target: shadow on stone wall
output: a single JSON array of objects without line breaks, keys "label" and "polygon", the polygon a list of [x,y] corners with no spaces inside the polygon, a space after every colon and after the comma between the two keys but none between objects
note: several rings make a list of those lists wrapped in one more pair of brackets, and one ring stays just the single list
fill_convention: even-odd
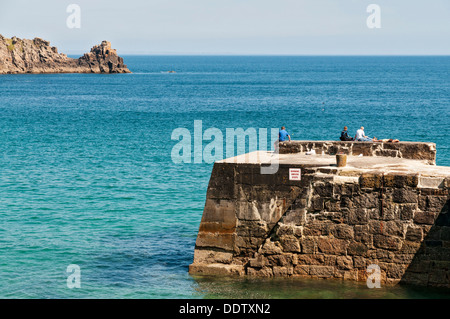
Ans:
[{"label": "shadow on stone wall", "polygon": [[[418,247],[417,251],[401,279],[400,284],[412,285],[444,287],[450,288],[450,214],[449,210],[450,204],[450,198],[449,196],[443,204],[435,201],[437,197],[429,195],[424,197],[421,204],[426,212],[414,217],[416,224],[428,224],[430,219],[434,219],[434,223],[429,226],[423,226],[424,228],[429,227],[428,231],[425,236],[419,232],[407,234],[413,239],[418,236],[424,237]],[[438,213],[434,213],[432,208],[437,206],[442,207]]]}]

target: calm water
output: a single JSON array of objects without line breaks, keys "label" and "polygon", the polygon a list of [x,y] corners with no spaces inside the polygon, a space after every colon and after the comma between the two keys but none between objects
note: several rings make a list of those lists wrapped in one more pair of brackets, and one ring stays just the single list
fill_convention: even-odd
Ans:
[{"label": "calm water", "polygon": [[[124,59],[134,73],[122,75],[0,75],[0,298],[301,298],[404,298],[449,296],[447,292],[399,287],[374,291],[361,284],[311,280],[267,280],[195,278],[186,274],[191,261],[212,164],[173,164],[169,155],[176,142],[170,139],[174,128],[184,127],[193,132],[193,120],[203,120],[203,128],[270,128],[285,125],[295,139],[337,139],[343,126],[348,125],[352,133],[361,125],[366,126],[366,134],[380,138],[436,142],[438,151],[437,165],[450,165],[449,119],[450,113],[450,57],[157,57],[131,56]],[[66,268],[70,263],[81,266],[81,289],[68,289]],[[162,72],[175,69],[174,75]]]}]

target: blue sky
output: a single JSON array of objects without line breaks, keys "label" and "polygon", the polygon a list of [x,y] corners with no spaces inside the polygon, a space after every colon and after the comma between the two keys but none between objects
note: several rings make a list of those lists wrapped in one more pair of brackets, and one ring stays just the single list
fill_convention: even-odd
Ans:
[{"label": "blue sky", "polygon": [[[17,36],[23,38],[41,37],[48,40],[62,52],[70,54],[81,54],[103,40],[109,40],[120,54],[248,54],[303,55],[419,55],[450,54],[450,0],[368,0],[172,0],[129,0],[125,1],[105,0],[44,0],[40,1],[0,0],[0,33],[6,37]],[[81,7],[81,29],[69,29],[65,21],[69,15],[66,11],[67,5],[75,3]],[[366,19],[370,14],[365,11],[370,3],[378,4],[381,9],[381,29],[368,29]]]}]

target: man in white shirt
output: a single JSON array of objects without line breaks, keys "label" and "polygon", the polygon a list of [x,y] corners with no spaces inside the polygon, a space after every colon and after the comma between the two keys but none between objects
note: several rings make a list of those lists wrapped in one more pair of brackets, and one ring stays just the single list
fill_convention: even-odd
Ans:
[{"label": "man in white shirt", "polygon": [[375,138],[373,139],[370,138],[364,134],[364,128],[363,126],[358,130],[357,131],[355,137],[355,141],[365,141],[370,142],[374,141]]}]

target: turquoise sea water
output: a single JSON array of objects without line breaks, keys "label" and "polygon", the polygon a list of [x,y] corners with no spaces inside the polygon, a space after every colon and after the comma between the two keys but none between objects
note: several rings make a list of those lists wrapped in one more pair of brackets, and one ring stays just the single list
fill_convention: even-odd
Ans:
[{"label": "turquoise sea water", "polygon": [[[194,120],[202,120],[203,128],[270,128],[285,125],[294,138],[320,140],[337,139],[343,126],[348,125],[352,134],[361,125],[365,126],[366,134],[380,138],[397,138],[401,140],[436,142],[438,151],[437,165],[450,165],[449,119],[450,113],[450,57],[281,57],[129,56],[124,59],[134,74],[106,75],[75,74],[39,75],[0,75],[0,298],[361,298],[427,298],[449,296],[446,291],[403,287],[368,289],[364,284],[314,280],[262,280],[192,277],[188,275],[212,164],[176,164],[171,161],[171,151],[176,142],[171,140],[172,131],[182,126],[193,132]],[[78,264],[81,270],[81,288],[69,289],[66,284],[68,264]]]}]

